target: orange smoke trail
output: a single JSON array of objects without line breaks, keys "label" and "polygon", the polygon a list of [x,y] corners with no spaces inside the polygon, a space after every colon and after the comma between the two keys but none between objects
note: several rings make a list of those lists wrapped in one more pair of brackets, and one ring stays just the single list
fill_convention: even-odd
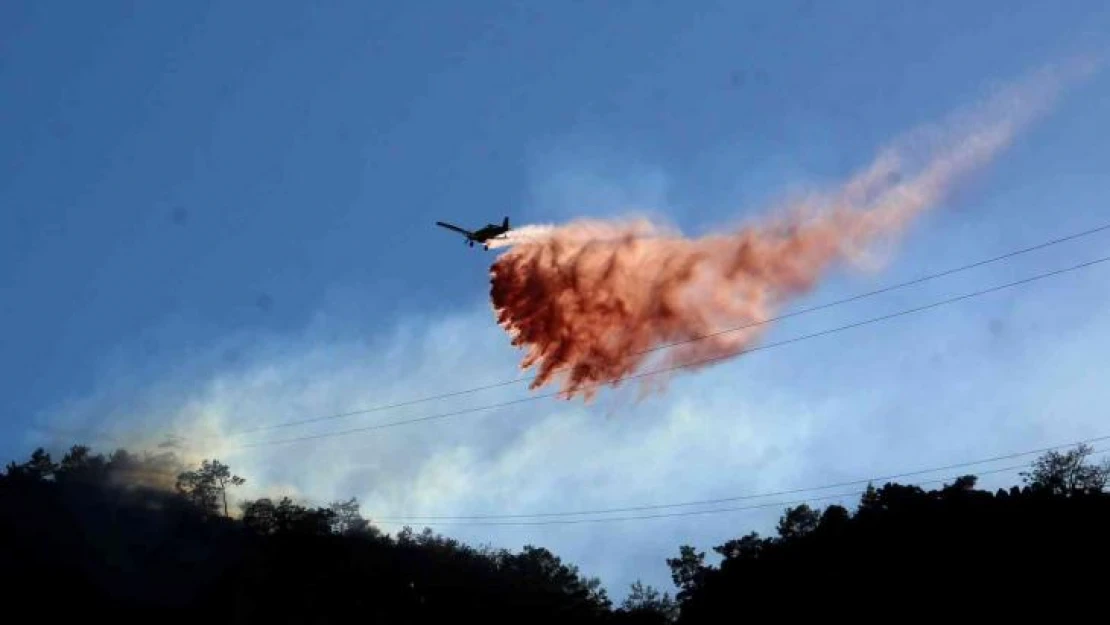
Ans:
[{"label": "orange smoke trail", "polygon": [[[899,235],[921,212],[937,204],[959,178],[984,165],[1008,145],[1018,130],[1049,105],[1063,84],[1064,73],[1047,70],[995,97],[984,108],[938,132],[934,129],[914,135],[906,146],[887,148],[868,169],[847,182],[839,190],[806,198],[761,224],[750,225],[735,232],[689,239],[644,220],[607,221],[581,220],[560,227],[536,226],[519,229],[504,244],[513,246],[491,268],[491,299],[499,324],[511,335],[513,345],[526,349],[522,368],[536,368],[535,389],[562,377],[562,392],[569,398],[579,394],[590,400],[602,383],[618,384],[620,380],[641,370],[649,357],[660,357],[668,367],[737,355],[759,339],[766,325],[716,335],[717,330],[765,321],[792,298],[809,291],[837,262],[861,260],[869,244]],[[682,343],[663,351],[659,346]]]}]

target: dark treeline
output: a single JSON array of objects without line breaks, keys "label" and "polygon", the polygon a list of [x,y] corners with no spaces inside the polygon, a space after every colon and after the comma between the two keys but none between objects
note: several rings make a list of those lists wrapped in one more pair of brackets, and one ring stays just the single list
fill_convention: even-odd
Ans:
[{"label": "dark treeline", "polygon": [[[235,502],[234,489],[245,481],[216,460],[185,468],[174,454],[114,452],[106,457],[75,445],[57,461],[40,448],[26,462],[9,464],[0,479],[0,562],[9,611],[24,606],[48,621],[109,616],[114,622],[293,623],[369,622],[590,623],[715,623],[767,618],[827,615],[838,610],[871,620],[902,620],[939,605],[956,618],[981,609],[994,616],[1033,615],[1029,610],[1071,607],[1104,595],[1110,496],[1105,492],[1110,466],[1090,463],[1090,448],[1044,454],[1022,477],[1025,485],[992,493],[975,489],[976,477],[968,475],[934,491],[894,483],[866,490],[854,512],[837,505],[818,510],[802,505],[785,510],[773,537],[750,533],[712,548],[719,563],[708,565],[705,552],[684,544],[668,562],[677,596],[635,583],[627,599],[615,605],[601,585],[544,548],[529,546],[518,552],[465,545],[427,530],[386,535],[361,515],[356,499],[310,508],[286,498]],[[619,525],[605,527],[619,540]]]}]

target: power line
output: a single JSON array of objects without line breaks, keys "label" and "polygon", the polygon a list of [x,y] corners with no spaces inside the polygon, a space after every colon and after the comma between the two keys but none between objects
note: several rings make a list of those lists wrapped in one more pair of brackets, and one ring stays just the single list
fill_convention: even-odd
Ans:
[{"label": "power line", "polygon": [[[578,391],[600,388],[607,385],[640,379],[687,368],[700,366],[782,346],[828,335],[936,308],[1063,274],[1110,261],[1110,255],[1094,260],[1040,274],[1023,279],[945,299],[928,304],[813,333],[749,348],[733,354],[713,357],[631,375],[623,378],[607,380],[579,387]],[[331,432],[245,444],[231,449],[247,449],[271,445],[301,442],[336,437],[449,418],[474,413],[487,411],[564,395],[566,391],[556,391],[513,400],[408,419],[386,422]]]},{"label": "power line", "polygon": [[839,300],[798,310],[762,321],[726,329],[680,341],[664,344],[645,350],[640,353],[648,353],[698,341],[720,335],[743,330],[760,325],[860,300],[958,273],[1008,259],[1092,234],[1110,229],[1110,224],[1099,227],[987,259],[892,285]]},{"label": "power line", "polygon": [[[1106,224],[993,257],[859,294],[738,326],[728,328],[670,343],[659,345],[633,354],[641,355],[756,327],[782,320],[846,304],[998,262],[1101,232],[1110,230],[1110,224]],[[420,397],[409,400],[362,409],[260,426],[231,432],[225,436],[234,436],[368,414],[396,409],[433,401],[461,396],[535,380],[536,376],[503,381],[450,392]]]},{"label": "power line", "polygon": [[[581,519],[563,519],[536,521],[510,521],[438,522],[433,524],[437,526],[531,526],[572,525],[613,522],[636,521],[707,515],[771,508],[783,506],[794,506],[812,502],[862,496],[867,490],[861,490],[788,501],[780,501],[751,505],[676,512]],[[1028,467],[1030,463],[1016,465],[980,472],[979,475],[999,474]],[[917,486],[953,481],[963,476],[956,475],[947,477],[917,482]],[[381,525],[410,525],[395,522],[387,523]],[[372,519],[371,523],[378,524]]]},{"label": "power line", "polygon": [[1110,440],[1110,434],[1058,445],[975,460],[918,470],[823,485],[770,492],[675,503],[633,506],[613,508],[540,513],[516,514],[456,515],[425,516],[407,515],[374,517],[380,520],[409,521],[442,520],[483,520],[566,517],[648,511],[703,505],[711,505],[746,500],[789,495],[888,481],[930,473],[945,471],[1032,455],[1085,444]]},{"label": "power line", "polygon": [[[997,262],[1105,231],[1110,229],[1110,224],[1105,224],[1000,255],[856,295],[772,317],[768,319],[718,331],[677,342],[653,347],[636,354],[648,353],[762,325],[860,300]],[[223,436],[234,436],[379,412],[470,394],[534,380],[535,376],[520,378],[439,394],[368,408],[266,425],[235,431]],[[540,399],[559,395],[560,392],[536,397]],[[110,440],[122,440],[112,436],[101,436]],[[431,419],[454,415],[434,415]],[[511,405],[519,402],[509,402],[502,405]],[[701,363],[692,363],[688,366],[694,366]],[[46,431],[54,431],[49,426]]]}]

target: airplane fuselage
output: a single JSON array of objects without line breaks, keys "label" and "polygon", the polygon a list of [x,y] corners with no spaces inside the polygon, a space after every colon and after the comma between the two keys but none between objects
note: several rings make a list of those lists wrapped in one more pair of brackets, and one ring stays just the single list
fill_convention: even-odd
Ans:
[{"label": "airplane fuselage", "polygon": [[472,233],[472,234],[467,237],[473,240],[473,241],[483,243],[488,240],[501,235],[508,231],[508,228],[495,224],[487,224],[486,226]]},{"label": "airplane fuselage", "polygon": [[509,218],[507,216],[501,224],[489,224],[475,231],[469,231],[449,223],[441,222],[435,222],[439,226],[459,233],[465,236],[465,241],[469,246],[473,247],[474,243],[479,243],[484,245],[485,249],[489,249],[488,241],[502,235],[510,230]]}]

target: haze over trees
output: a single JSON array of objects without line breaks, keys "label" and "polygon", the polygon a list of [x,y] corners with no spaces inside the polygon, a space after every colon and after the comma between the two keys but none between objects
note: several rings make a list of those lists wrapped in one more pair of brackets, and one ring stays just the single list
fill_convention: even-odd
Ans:
[{"label": "haze over trees", "polygon": [[[48,621],[109,616],[113,622],[319,623],[481,622],[486,623],[714,623],[823,615],[839,607],[873,620],[903,620],[923,603],[957,614],[1027,615],[1038,609],[1060,610],[1089,602],[1104,594],[1104,556],[1109,555],[1110,465],[1094,463],[1088,446],[1042,455],[1021,476],[1024,485],[994,492],[976,490],[976,476],[966,475],[934,491],[897,483],[868,488],[854,511],[835,504],[820,510],[804,504],[784,510],[772,537],[746,531],[708,551],[682,544],[668,561],[675,594],[636,582],[621,602],[612,601],[602,584],[541,546],[525,546],[520,552],[466,545],[427,529],[384,533],[361,514],[357,498],[310,507],[288,498],[235,501],[234,489],[246,481],[216,459],[186,468],[172,452],[137,454],[120,449],[106,456],[79,445],[70,448],[57,463],[45,449],[35,449],[26,461],[9,463],[0,478],[0,579],[10,606],[31,606]],[[619,529],[607,524],[598,528],[619,540]]]}]

